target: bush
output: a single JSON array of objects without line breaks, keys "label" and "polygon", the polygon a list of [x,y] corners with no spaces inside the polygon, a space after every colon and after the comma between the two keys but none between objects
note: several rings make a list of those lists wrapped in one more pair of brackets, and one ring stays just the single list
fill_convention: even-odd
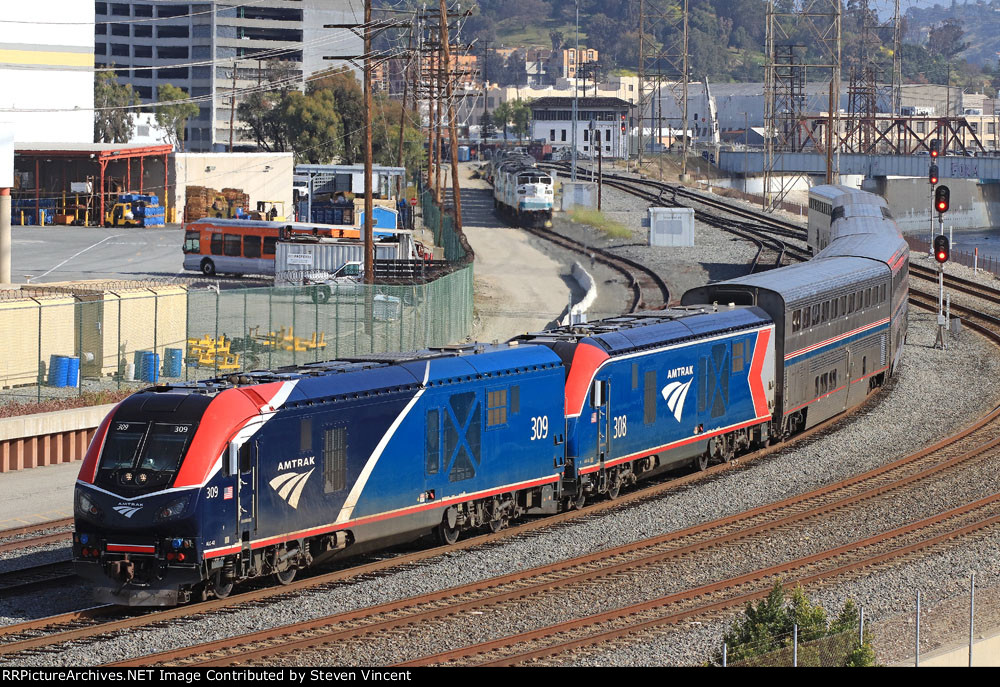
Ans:
[{"label": "bush", "polygon": [[[788,602],[782,583],[777,581],[767,596],[755,604],[751,602],[746,605],[743,618],[736,620],[724,637],[727,649],[727,664],[750,666],[792,666],[794,627],[798,625],[798,666],[834,666],[855,667],[876,665],[875,655],[867,633],[863,643],[858,641],[859,613],[853,601],[848,599],[837,618],[828,623],[825,609],[820,606],[811,604],[800,585],[794,589]],[[711,658],[714,665],[722,665],[722,652],[718,649]]]}]

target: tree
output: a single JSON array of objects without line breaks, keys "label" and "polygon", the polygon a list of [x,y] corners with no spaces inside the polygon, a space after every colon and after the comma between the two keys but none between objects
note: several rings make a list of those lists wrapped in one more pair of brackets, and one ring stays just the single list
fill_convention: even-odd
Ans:
[{"label": "tree", "polygon": [[270,152],[295,152],[296,162],[317,164],[326,163],[343,154],[343,128],[341,119],[336,110],[332,91],[322,90],[305,94],[295,90],[290,90],[284,93],[255,93],[238,106],[237,112],[248,134],[256,139],[259,146]]},{"label": "tree", "polygon": [[342,154],[342,122],[335,108],[332,91],[321,90],[308,94],[304,94],[298,91],[291,91],[283,96],[277,107],[279,120],[284,130],[284,136],[295,155],[295,163],[322,164],[327,163]]},{"label": "tree", "polygon": [[513,117],[513,112],[511,104],[505,101],[498,104],[492,113],[493,122],[497,126],[503,126],[504,141],[507,139],[508,127]]},{"label": "tree", "polygon": [[186,123],[189,118],[198,114],[200,108],[194,103],[173,101],[185,101],[189,98],[187,92],[168,83],[159,86],[157,90],[158,98],[161,104],[156,107],[156,122],[167,131],[169,142],[180,150],[184,150]]},{"label": "tree", "polygon": [[514,126],[514,130],[520,139],[529,137],[531,132],[531,110],[527,103],[517,98],[511,105],[511,120]]},{"label": "tree", "polygon": [[[794,589],[786,606],[783,586],[779,581],[774,584],[768,596],[756,603],[747,603],[742,618],[735,621],[724,637],[727,648],[727,660],[736,663],[789,648],[792,644],[793,628],[798,625],[799,665],[820,665],[821,642],[829,642],[830,654],[841,656],[843,666],[875,666],[875,655],[867,634],[864,642],[858,641],[859,614],[852,600],[848,599],[840,613],[832,623],[828,622],[825,610],[819,605],[811,604],[800,586]],[[717,664],[721,664],[721,651],[716,651],[712,659]]]},{"label": "tree", "polygon": [[333,106],[341,121],[343,129],[343,161],[348,164],[354,164],[363,159],[365,113],[364,96],[362,86],[355,77],[354,72],[346,68],[328,70],[309,83],[308,92],[313,93],[323,90],[331,92]]},{"label": "tree", "polygon": [[965,32],[961,21],[954,19],[948,19],[940,24],[931,27],[929,34],[928,49],[933,53],[939,54],[949,59],[953,58],[970,46],[968,43],[963,43],[961,40]]},{"label": "tree", "polygon": [[119,84],[113,71],[97,72],[94,82],[94,142],[113,143],[126,143],[131,138],[134,124],[134,107],[139,105],[141,100],[130,84]]}]

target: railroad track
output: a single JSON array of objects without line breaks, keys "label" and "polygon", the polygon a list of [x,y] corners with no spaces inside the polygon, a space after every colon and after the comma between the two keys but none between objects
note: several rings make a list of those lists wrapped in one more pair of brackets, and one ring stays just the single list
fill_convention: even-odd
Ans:
[{"label": "railroad track", "polygon": [[0,573],[0,595],[7,597],[32,591],[41,588],[48,588],[75,580],[76,576],[70,559],[58,561]]},{"label": "railroad track", "polygon": [[[996,454],[1000,442],[1000,407],[975,428],[971,428],[946,441],[849,480],[779,502],[686,529],[550,565],[374,607],[313,620],[233,639],[222,640],[115,664],[125,666],[158,663],[176,665],[228,665],[266,660],[280,655],[349,642],[370,642],[451,619],[461,620],[475,613],[501,613],[503,605],[545,595],[586,594],[587,586],[613,578],[620,584],[644,584],[644,580],[669,577],[672,561],[738,545],[747,547],[765,545],[782,529],[806,527],[835,513],[845,516],[874,500],[890,498],[899,491],[916,487],[949,472],[955,472]],[[429,663],[454,660],[459,654],[432,658]],[[481,647],[469,648],[469,656],[479,654]],[[942,450],[952,457],[942,461]],[[744,596],[732,603],[745,603]],[[597,624],[608,620],[602,615]]]},{"label": "railroad track", "polygon": [[[695,219],[754,243],[759,248],[749,267],[750,273],[766,268],[781,266],[787,257],[794,260],[807,260],[811,256],[806,249],[787,243],[788,238],[805,243],[806,232],[800,227],[778,220],[768,218],[714,199],[707,199],[686,189],[649,180],[613,175],[604,175],[604,183],[651,203],[662,206],[689,207],[689,205],[676,200],[677,195],[706,204],[731,216],[725,217],[695,209]],[[568,176],[562,164],[545,165],[556,170],[559,176]],[[768,252],[773,252],[774,256],[770,261],[765,258]]]},{"label": "railroad track", "polygon": [[523,664],[544,665],[543,661],[596,646],[606,647],[617,642],[627,642],[636,635],[741,606],[767,596],[773,583],[779,582],[786,586],[813,586],[834,581],[849,575],[870,574],[873,568],[948,545],[953,539],[1000,527],[1000,515],[996,514],[1000,493],[990,497],[863,540],[717,583],[698,587],[647,602],[554,625],[397,664],[401,667],[440,665],[510,666]]},{"label": "railroad track", "polygon": [[642,310],[661,309],[669,302],[669,289],[661,277],[654,271],[630,259],[616,255],[608,250],[592,246],[546,229],[525,227],[523,229],[545,240],[577,253],[590,257],[624,275],[628,281],[628,287],[631,295],[626,312],[634,312]]},{"label": "railroad track", "polygon": [[[60,541],[69,541],[72,537],[72,532],[73,518],[66,518],[4,530],[0,530],[0,553],[38,546]],[[67,531],[53,532],[48,530],[65,529]]]}]

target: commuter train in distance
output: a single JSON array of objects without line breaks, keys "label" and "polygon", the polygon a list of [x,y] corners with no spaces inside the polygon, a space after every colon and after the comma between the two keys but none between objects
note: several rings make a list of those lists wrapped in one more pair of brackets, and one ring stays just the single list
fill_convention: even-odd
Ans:
[{"label": "commuter train in distance", "polygon": [[539,169],[534,158],[522,152],[499,152],[490,163],[488,178],[493,184],[494,207],[509,221],[518,226],[551,228],[554,202],[554,191],[552,175]]},{"label": "commuter train in distance", "polygon": [[242,581],[268,577],[287,585],[302,568],[434,534],[445,545],[474,530],[500,530],[517,519],[581,507],[588,499],[616,497],[620,489],[668,469],[703,468],[788,437],[859,404],[898,367],[905,333],[908,250],[893,221],[878,212],[835,212],[829,244],[808,262],[693,289],[675,307],[530,333],[499,344],[466,344],[405,353],[379,354],[145,389],[120,402],[100,425],[83,461],[75,491],[74,565],[101,601],[129,605],[170,605],[212,596],[224,598]]}]

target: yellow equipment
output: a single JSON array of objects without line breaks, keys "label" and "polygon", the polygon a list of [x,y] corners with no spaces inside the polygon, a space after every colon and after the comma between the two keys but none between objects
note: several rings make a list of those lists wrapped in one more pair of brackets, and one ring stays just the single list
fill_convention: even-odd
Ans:
[{"label": "yellow equipment", "polygon": [[141,227],[142,223],[140,219],[135,218],[131,202],[125,202],[121,203],[116,203],[112,208],[105,216],[104,226],[108,228],[117,227]]},{"label": "yellow equipment", "polygon": [[256,212],[251,216],[254,220],[283,222],[286,218],[284,208],[284,203],[281,201],[258,201],[256,207]]}]

